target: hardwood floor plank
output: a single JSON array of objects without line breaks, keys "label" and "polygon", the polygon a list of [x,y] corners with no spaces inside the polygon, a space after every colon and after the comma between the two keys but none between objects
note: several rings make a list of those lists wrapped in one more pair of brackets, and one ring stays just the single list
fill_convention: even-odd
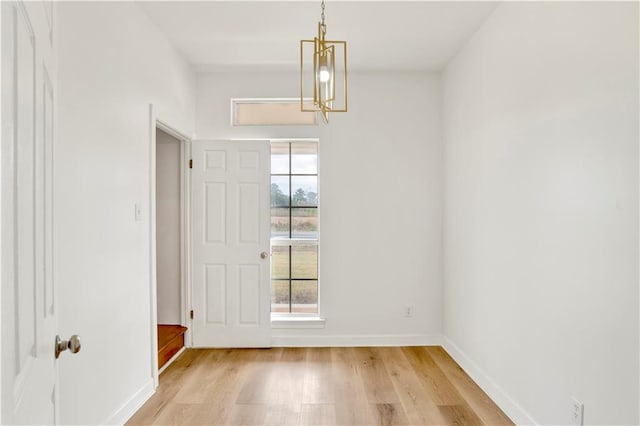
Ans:
[{"label": "hardwood floor plank", "polygon": [[446,419],[442,415],[434,402],[417,377],[414,370],[409,362],[404,355],[402,349],[398,347],[389,347],[385,348],[376,348],[377,353],[382,359],[386,367],[406,414],[410,424],[418,426],[423,425],[441,425],[446,423]]},{"label": "hardwood floor plank", "polygon": [[266,413],[264,421],[264,425],[275,426],[294,426],[300,424],[301,416],[301,404],[271,404],[266,407]]},{"label": "hardwood floor plank", "polygon": [[331,348],[315,348],[307,352],[304,381],[304,385],[302,393],[302,403],[311,404],[332,404],[335,402],[334,397],[334,387],[332,370],[331,365]]},{"label": "hardwood floor plank", "polygon": [[152,423],[154,425],[193,425],[191,418],[197,408],[197,404],[184,404],[172,402],[168,402],[162,411]]},{"label": "hardwood floor plank", "polygon": [[371,404],[372,406],[375,420],[374,424],[382,426],[403,425],[409,425],[409,422],[401,404],[380,403],[378,404]]},{"label": "hardwood floor plank", "polygon": [[268,403],[270,399],[269,388],[269,381],[273,372],[274,362],[280,359],[282,355],[282,348],[275,348],[273,349],[264,349],[256,350],[256,356],[250,366],[248,377],[243,386],[236,401],[237,404],[263,404]]},{"label": "hardwood floor plank", "polygon": [[210,365],[209,368],[215,371],[204,388],[203,402],[208,403],[215,403],[224,398],[231,402],[235,402],[241,390],[243,384],[246,380],[251,371],[251,366],[256,356],[256,352],[249,350],[245,350],[229,349],[220,353],[214,364]]},{"label": "hardwood floor plank", "polygon": [[228,424],[229,425],[263,425],[266,417],[266,405],[262,404],[235,404],[232,409]]},{"label": "hardwood floor plank", "polygon": [[447,420],[445,424],[459,426],[482,426],[484,424],[476,414],[470,409],[466,403],[458,405],[447,405],[439,406],[439,410]]},{"label": "hardwood floor plank", "polygon": [[231,412],[235,405],[233,403],[227,404],[223,403],[217,404],[212,404],[202,403],[204,404],[199,404],[194,408],[194,412],[189,416],[192,425],[219,425],[219,426],[231,424]]},{"label": "hardwood floor plank", "polygon": [[233,349],[225,351],[219,358],[216,365],[211,365],[210,368],[220,372],[215,377],[203,390],[204,396],[204,401],[198,409],[197,415],[193,418],[196,424],[208,424],[223,425],[229,423],[232,415],[232,410],[240,392],[250,373],[252,364],[256,357],[257,352],[253,350],[244,350]]},{"label": "hardwood floor plank", "polygon": [[286,348],[262,349],[187,349],[160,377],[160,385],[157,391],[129,421],[129,425],[355,425],[495,425],[512,424],[499,409],[440,347],[416,347],[412,348]]},{"label": "hardwood floor plank", "polygon": [[359,377],[359,370],[353,354],[354,350],[351,348],[331,348],[331,361],[335,407],[336,415],[336,421],[338,425],[371,425],[374,421],[373,413],[367,399],[363,384]]},{"label": "hardwood floor plank", "polygon": [[469,406],[485,424],[492,425],[509,425],[513,423],[510,420],[482,390],[450,356],[446,352],[443,348],[434,346],[435,347],[427,347],[426,350],[434,361],[446,375],[451,382],[465,400]]},{"label": "hardwood floor plank", "polygon": [[357,362],[359,375],[364,385],[365,392],[369,403],[399,403],[400,401],[383,362],[379,357],[373,348],[354,348],[354,354]]},{"label": "hardwood floor plank", "polygon": [[336,424],[336,416],[334,404],[302,404],[301,417],[300,425],[308,426],[315,425],[332,425]]},{"label": "hardwood floor plank", "polygon": [[190,369],[194,369],[200,360],[206,353],[201,350],[186,351],[165,370],[160,376],[160,381],[159,386],[155,393],[127,423],[132,425],[145,424],[151,424],[160,414],[170,400],[171,401],[181,388],[182,382],[184,378],[188,373]]},{"label": "hardwood floor plank", "polygon": [[214,350],[203,353],[198,364],[187,373],[184,374],[180,390],[176,394],[173,399],[173,402],[184,404],[199,404],[203,403],[207,395],[206,390],[209,384],[221,373],[221,369],[211,367],[216,365],[221,356],[224,357],[225,352],[221,350]]},{"label": "hardwood floor plank", "polygon": [[432,401],[437,405],[455,405],[463,403],[463,399],[454,387],[426,351],[424,347],[405,347],[401,350],[412,366],[417,378],[421,381],[423,387],[428,393]]},{"label": "hardwood floor plank", "polygon": [[267,385],[267,393],[266,402],[270,404],[295,404],[299,405],[302,401],[306,368],[306,362],[307,348],[282,348],[282,353],[280,359],[271,363],[271,373]]}]

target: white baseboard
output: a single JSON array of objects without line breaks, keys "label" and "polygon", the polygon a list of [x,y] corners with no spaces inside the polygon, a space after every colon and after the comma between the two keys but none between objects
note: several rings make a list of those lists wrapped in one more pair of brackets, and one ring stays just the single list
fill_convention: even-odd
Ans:
[{"label": "white baseboard", "polygon": [[502,410],[512,421],[518,425],[537,425],[538,423],[512,398],[484,371],[454,343],[446,337],[443,337],[443,347],[449,354],[473,380]]},{"label": "white baseboard", "polygon": [[443,344],[442,335],[423,335],[419,334],[413,335],[308,335],[283,334],[281,335],[272,335],[272,347],[347,347],[370,346],[439,346]]},{"label": "white baseboard", "polygon": [[122,407],[115,412],[105,423],[107,425],[124,425],[142,406],[155,392],[153,381],[154,380],[150,378],[148,382],[143,387],[124,403]]}]

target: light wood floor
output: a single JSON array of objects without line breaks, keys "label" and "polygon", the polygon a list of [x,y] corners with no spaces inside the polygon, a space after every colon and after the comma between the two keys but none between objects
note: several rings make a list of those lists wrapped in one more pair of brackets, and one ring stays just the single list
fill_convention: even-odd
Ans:
[{"label": "light wood floor", "polygon": [[449,356],[441,347],[378,347],[374,348],[282,348],[266,349],[188,350],[160,375],[160,385],[156,393],[130,420],[129,425],[145,424],[290,425],[498,425],[513,424],[504,414]]}]

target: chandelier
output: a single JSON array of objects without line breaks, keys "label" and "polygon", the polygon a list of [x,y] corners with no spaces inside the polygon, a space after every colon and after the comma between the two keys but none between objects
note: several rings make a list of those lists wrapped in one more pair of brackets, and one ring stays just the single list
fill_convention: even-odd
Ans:
[{"label": "chandelier", "polygon": [[[318,23],[318,35],[312,40],[300,40],[300,101],[301,111],[308,112],[318,112],[322,115],[324,122],[328,123],[330,112],[347,112],[347,50],[346,41],[332,40],[326,40],[327,28],[325,22],[325,0],[321,1],[321,19]],[[309,102],[312,93],[313,103]]]}]

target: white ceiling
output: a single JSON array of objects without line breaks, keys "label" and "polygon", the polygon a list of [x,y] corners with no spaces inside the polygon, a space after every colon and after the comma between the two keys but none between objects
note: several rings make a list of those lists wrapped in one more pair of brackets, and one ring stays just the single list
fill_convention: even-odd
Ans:
[{"label": "white ceiling", "polygon": [[[183,1],[139,2],[146,13],[190,63],[199,71],[228,70],[251,68],[297,68],[299,63],[299,39],[314,38],[320,14],[320,1],[313,1]],[[466,2],[442,1],[350,1],[328,0],[326,6],[327,38],[348,41],[348,59],[351,70],[441,70],[497,6],[497,2],[470,1]]]}]

